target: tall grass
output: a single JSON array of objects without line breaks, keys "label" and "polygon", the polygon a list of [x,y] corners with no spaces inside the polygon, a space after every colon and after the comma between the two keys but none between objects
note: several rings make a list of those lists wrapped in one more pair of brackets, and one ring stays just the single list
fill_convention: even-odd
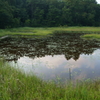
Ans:
[{"label": "tall grass", "polygon": [[91,32],[89,33],[94,32],[99,32],[100,34],[100,27],[80,27],[76,26],[78,27],[36,27],[38,28],[30,27],[22,27],[18,28],[6,29],[0,29],[0,36],[11,35],[34,35],[32,36],[37,35],[39,36],[40,35],[44,36],[49,35],[50,35],[56,31],[60,31],[60,32],[64,31],[73,32],[71,31],[78,32]]},{"label": "tall grass", "polygon": [[72,83],[62,86],[58,86],[56,85],[52,82],[44,82],[35,76],[29,76],[12,67],[11,67],[7,64],[3,63],[3,61],[0,61],[0,100],[100,100],[100,82],[98,79],[97,81],[77,83],[75,86],[71,84]]},{"label": "tall grass", "polygon": [[83,38],[94,39],[100,39],[100,34],[87,34],[83,36]]}]

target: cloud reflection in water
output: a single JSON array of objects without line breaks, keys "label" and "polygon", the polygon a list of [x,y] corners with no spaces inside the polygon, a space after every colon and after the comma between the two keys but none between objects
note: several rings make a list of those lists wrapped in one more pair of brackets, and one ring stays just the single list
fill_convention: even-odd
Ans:
[{"label": "cloud reflection in water", "polygon": [[100,71],[100,49],[93,51],[93,54],[89,55],[85,55],[85,54],[80,55],[80,57],[76,62],[75,60],[71,58],[70,60],[66,60],[65,56],[63,55],[56,55],[52,57],[53,56],[47,56],[39,58],[35,58],[34,60],[28,57],[22,57],[18,60],[17,65],[22,67],[19,68],[23,70],[28,74],[34,74],[38,76],[38,77],[42,77],[45,80],[55,79],[57,76],[61,78],[63,80],[69,79],[69,68],[71,69],[72,79],[73,80],[78,80],[76,79],[80,80],[89,78],[91,79],[96,78],[100,76],[99,69]]}]

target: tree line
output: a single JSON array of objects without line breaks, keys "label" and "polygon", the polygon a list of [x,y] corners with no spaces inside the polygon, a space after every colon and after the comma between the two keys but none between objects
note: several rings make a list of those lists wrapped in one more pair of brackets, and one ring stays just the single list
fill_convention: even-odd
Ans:
[{"label": "tree line", "polygon": [[97,4],[96,0],[0,0],[0,28],[4,28],[19,27],[27,26],[32,27],[47,27],[64,26],[100,26],[100,4]]}]

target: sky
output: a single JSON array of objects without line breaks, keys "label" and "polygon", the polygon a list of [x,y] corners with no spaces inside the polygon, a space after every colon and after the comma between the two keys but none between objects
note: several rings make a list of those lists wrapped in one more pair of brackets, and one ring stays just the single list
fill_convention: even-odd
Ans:
[{"label": "sky", "polygon": [[100,5],[100,0],[96,0],[98,4],[99,3]]}]

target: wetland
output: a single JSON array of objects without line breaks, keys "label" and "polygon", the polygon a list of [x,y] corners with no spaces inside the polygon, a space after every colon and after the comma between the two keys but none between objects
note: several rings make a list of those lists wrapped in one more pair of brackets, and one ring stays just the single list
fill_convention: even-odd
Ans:
[{"label": "wetland", "polygon": [[82,39],[81,36],[85,34],[81,33],[78,33],[80,34],[74,33],[56,33],[51,36],[43,38],[37,38],[33,37],[29,38],[21,37],[13,37],[11,36],[3,38],[0,41],[0,55],[5,58],[5,61],[9,62],[12,66],[16,66],[27,74],[31,74],[35,75],[44,80],[53,80],[57,81],[59,80],[62,82],[68,81],[70,79],[73,81],[79,80],[83,80],[99,78],[100,76],[99,69],[100,71],[100,41],[93,39],[92,40]]}]

